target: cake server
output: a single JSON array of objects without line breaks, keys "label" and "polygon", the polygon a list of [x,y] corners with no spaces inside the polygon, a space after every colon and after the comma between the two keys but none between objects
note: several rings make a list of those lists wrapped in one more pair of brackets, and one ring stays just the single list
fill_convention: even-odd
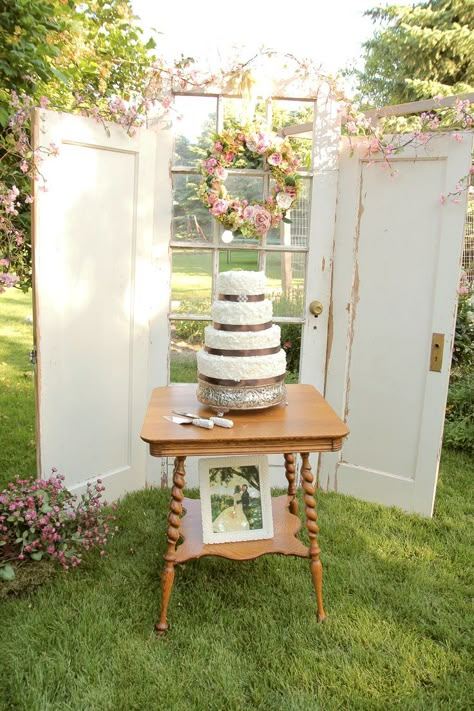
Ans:
[{"label": "cake server", "polygon": [[163,418],[171,422],[178,424],[192,424],[196,426],[208,429],[212,429],[214,427],[214,423],[210,419],[206,419],[197,417],[193,417],[163,416]]},{"label": "cake server", "polygon": [[[233,427],[234,423],[232,420],[226,418],[211,416],[212,417],[206,418],[212,422],[217,426],[229,428]],[[173,411],[174,414],[182,416],[189,418],[200,418],[200,416],[195,414]]]}]

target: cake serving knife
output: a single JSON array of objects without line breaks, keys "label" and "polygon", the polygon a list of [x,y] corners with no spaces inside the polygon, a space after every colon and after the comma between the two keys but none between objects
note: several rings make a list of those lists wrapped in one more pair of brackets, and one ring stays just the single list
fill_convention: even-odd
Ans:
[{"label": "cake serving knife", "polygon": [[[212,422],[217,426],[228,428],[233,427],[234,423],[232,420],[225,418],[212,416],[206,419]],[[194,418],[203,419],[199,415],[188,413],[173,411],[174,414],[189,418]]]},{"label": "cake serving knife", "polygon": [[196,417],[172,416],[163,416],[163,418],[171,422],[178,424],[191,424],[200,427],[208,429],[212,429],[215,423],[208,419]]}]

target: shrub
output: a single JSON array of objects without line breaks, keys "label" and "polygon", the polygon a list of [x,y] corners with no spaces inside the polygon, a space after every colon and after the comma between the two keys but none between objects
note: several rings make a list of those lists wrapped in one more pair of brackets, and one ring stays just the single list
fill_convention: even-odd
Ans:
[{"label": "shrub", "polygon": [[109,538],[113,536],[117,529],[113,524],[117,518],[104,510],[106,503],[100,501],[104,488],[99,478],[96,485],[88,484],[86,493],[81,495],[80,503],[74,505],[77,499],[62,484],[64,476],[55,474],[55,469],[49,480],[35,479],[17,479],[9,484],[0,494],[0,579],[9,580],[15,578],[15,570],[12,564],[26,560],[39,561],[44,557],[57,561],[65,570],[76,567],[81,563],[84,552],[96,547],[100,548],[100,554],[103,555]]},{"label": "shrub", "polygon": [[286,355],[287,371],[291,373],[298,374],[300,365],[301,335],[302,325],[295,323],[281,323],[281,339],[282,347],[285,351]]},{"label": "shrub", "polygon": [[474,295],[472,287],[469,283],[464,272],[461,277],[458,301],[458,306],[452,360],[452,367],[457,368],[462,368],[474,366]]},{"label": "shrub", "polygon": [[459,369],[452,372],[448,396],[443,441],[445,446],[461,449],[465,451],[474,453],[474,367],[467,369]]}]

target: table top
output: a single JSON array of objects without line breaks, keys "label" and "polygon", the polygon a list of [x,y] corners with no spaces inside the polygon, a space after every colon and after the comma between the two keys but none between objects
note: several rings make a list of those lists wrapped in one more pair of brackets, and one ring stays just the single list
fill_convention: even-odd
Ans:
[{"label": "table top", "polygon": [[150,445],[150,454],[154,456],[178,456],[259,453],[337,451],[341,449],[343,439],[349,431],[345,424],[313,386],[305,384],[287,385],[288,404],[258,410],[230,411],[224,416],[234,421],[234,428],[215,427],[209,430],[191,425],[181,425],[167,421],[163,416],[172,414],[172,410],[195,413],[203,417],[209,417],[216,414],[211,409],[199,403],[196,398],[197,385],[184,385],[176,384],[157,388],[153,390],[140,437]]}]

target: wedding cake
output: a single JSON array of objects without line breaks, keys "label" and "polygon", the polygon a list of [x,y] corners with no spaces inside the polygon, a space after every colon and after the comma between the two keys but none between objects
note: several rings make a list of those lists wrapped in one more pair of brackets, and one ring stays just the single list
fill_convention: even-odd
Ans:
[{"label": "wedding cake", "polygon": [[220,409],[265,407],[281,402],[285,396],[284,383],[286,368],[286,355],[280,344],[280,327],[272,323],[272,302],[265,297],[266,280],[264,272],[244,271],[227,271],[217,275],[217,299],[211,306],[212,325],[205,328],[204,348],[197,352],[197,362],[200,385],[198,389],[198,399]]}]

